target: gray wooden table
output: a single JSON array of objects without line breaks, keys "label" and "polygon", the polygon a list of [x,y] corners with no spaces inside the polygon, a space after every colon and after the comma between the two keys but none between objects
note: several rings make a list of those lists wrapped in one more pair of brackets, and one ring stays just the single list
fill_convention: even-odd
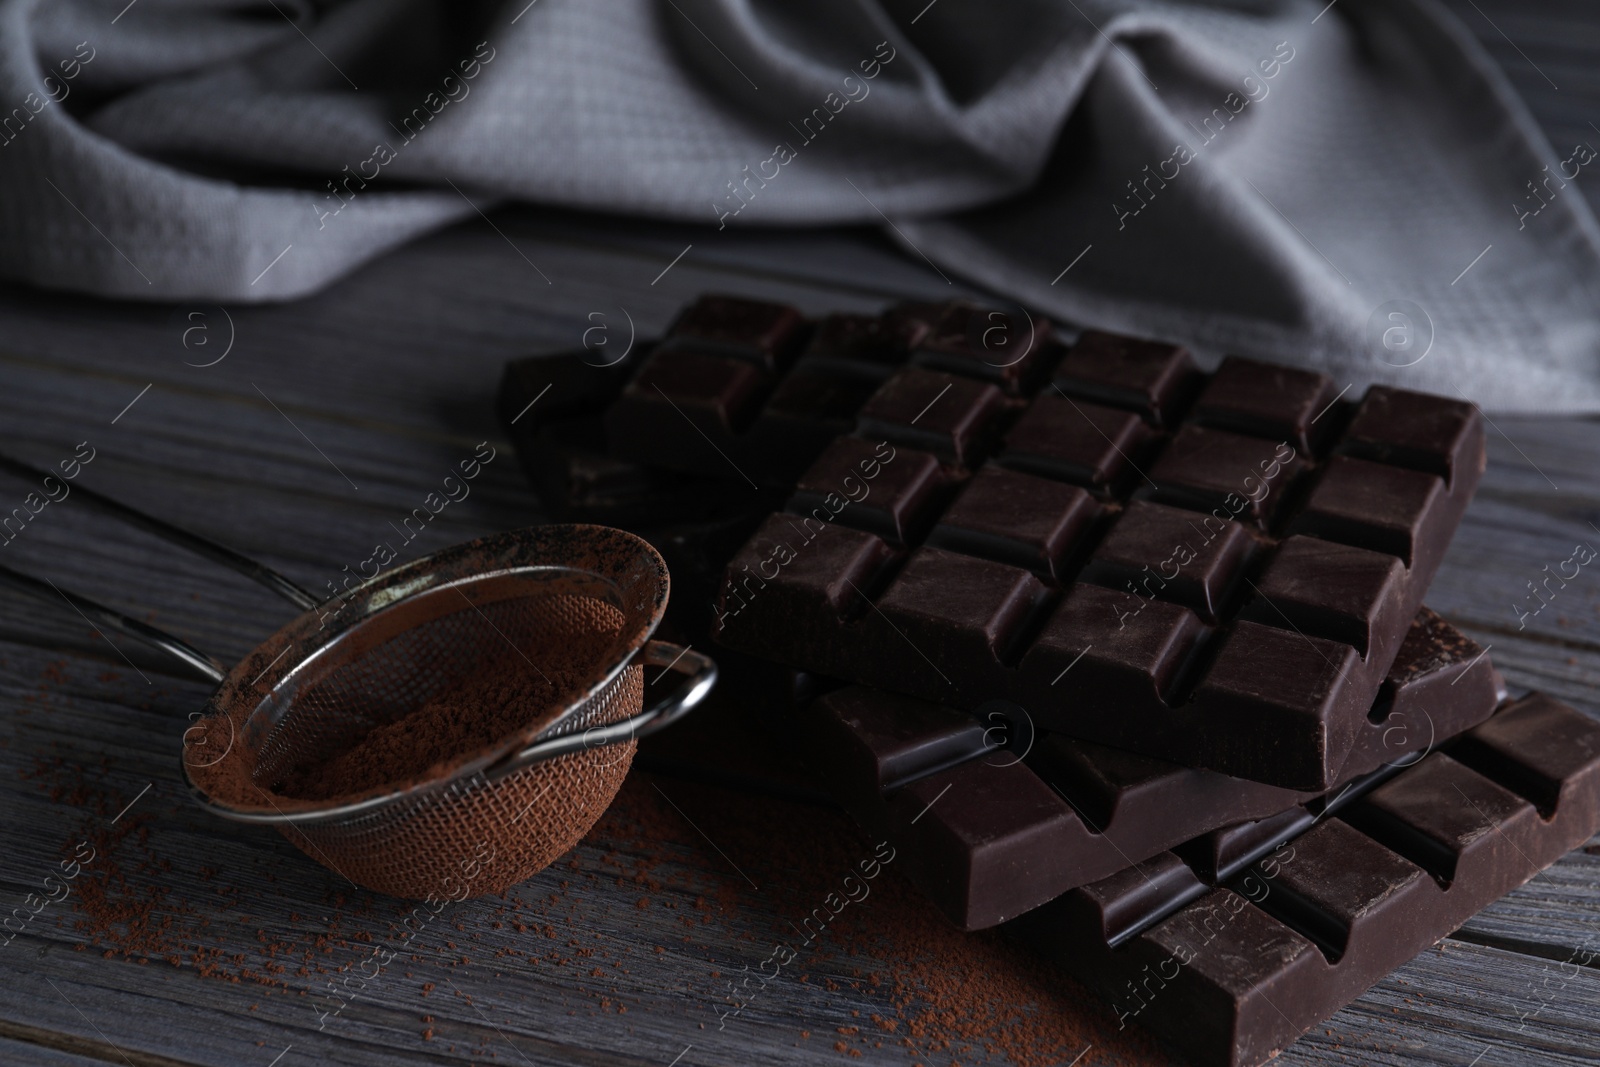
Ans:
[{"label": "gray wooden table", "polygon": [[[113,646],[76,616],[0,595],[0,915],[38,907],[49,875],[84,840],[96,857],[0,951],[0,1063],[144,1067],[491,1062],[538,1064],[967,1063],[1170,1062],[1008,940],[953,932],[892,870],[830,936],[731,1018],[728,980],[755,966],[870,848],[840,814],[634,773],[617,804],[573,856],[505,897],[458,904],[405,937],[406,905],[355,890],[272,834],[213,821],[189,804],[176,769],[180,736],[205,692],[124,639]],[[615,345],[658,331],[685,300],[711,289],[791,301],[809,312],[877,308],[893,298],[950,296],[955,287],[865,233],[750,236],[522,210],[439,234],[382,260],[315,299],[285,308],[139,307],[0,288],[0,435],[5,448],[45,465],[94,449],[81,479],[255,555],[317,591],[360,564],[481,440],[500,448],[466,500],[446,507],[402,557],[541,518],[491,412],[502,362],[528,352],[574,347],[597,324]],[[1600,843],[1591,842],[1397,972],[1283,1054],[1285,1064],[1578,1064],[1600,1059]],[[1428,600],[1482,642],[1516,689],[1541,688],[1595,714],[1600,659],[1600,577],[1586,569],[1534,616],[1528,590],[1583,543],[1600,544],[1600,423],[1583,420],[1495,419],[1488,473]],[[183,634],[228,661],[287,619],[287,608],[248,582],[88,515],[68,497],[0,540],[0,562],[46,575]],[[1583,0],[1446,0],[1500,61],[1558,145],[1589,139],[1600,108],[1600,25]],[[355,996],[349,991],[377,947],[400,953]],[[0,477],[0,519],[24,503],[25,484]],[[984,990],[965,1011],[940,1013],[962,983]]]},{"label": "gray wooden table", "polygon": [[[464,903],[443,914],[341,1011],[326,989],[394,937],[404,905],[353,890],[271,833],[214,821],[189,805],[177,773],[178,739],[204,692],[123,638],[113,647],[78,616],[0,595],[0,912],[21,905],[78,839],[94,841],[98,858],[0,953],[0,1062],[250,1065],[496,1062],[615,1064],[803,1063],[853,1060],[888,1064],[1004,1061],[980,1048],[959,1056],[910,991],[975,966],[1020,1008],[1052,1012],[1062,1064],[1087,1045],[1083,1063],[1164,1059],[1156,1048],[1117,1032],[1107,1013],[991,935],[956,963],[956,940],[891,872],[844,932],[718,1029],[728,978],[757,963],[868,846],[838,814],[636,775],[618,808],[572,858],[504,898]],[[517,209],[419,241],[306,303],[273,309],[124,306],[10,288],[0,291],[0,419],[7,448],[51,465],[88,443],[96,454],[79,479],[254,554],[315,590],[365,558],[480,440],[500,447],[465,501],[447,507],[403,556],[540,517],[492,414],[493,387],[507,357],[573,345],[601,321],[624,343],[629,316],[642,337],[659,330],[683,301],[715,289],[792,301],[808,312],[876,308],[896,297],[949,295],[953,288],[866,233],[720,234]],[[1591,843],[1424,954],[1286,1052],[1286,1063],[1480,1064],[1594,1062],[1600,1031],[1600,846]],[[1487,645],[1515,688],[1542,688],[1592,712],[1600,663],[1600,578],[1586,570],[1522,627],[1512,605],[1580,542],[1600,543],[1600,424],[1584,420],[1495,419],[1487,476],[1428,601]],[[48,505],[0,548],[0,560],[100,597],[188,637],[226,660],[239,656],[288,616],[287,607],[248,582],[88,514],[70,499]],[[913,1046],[864,1024],[872,1015],[927,1023]],[[0,515],[21,504],[26,485],[1,479]]]}]

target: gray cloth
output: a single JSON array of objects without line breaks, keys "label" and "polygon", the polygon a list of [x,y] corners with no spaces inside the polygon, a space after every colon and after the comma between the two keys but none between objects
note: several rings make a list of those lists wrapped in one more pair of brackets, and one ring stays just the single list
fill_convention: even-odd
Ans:
[{"label": "gray cloth", "polygon": [[501,200],[515,199],[725,226],[873,223],[940,270],[1067,321],[1186,342],[1207,356],[1230,351],[1319,367],[1358,389],[1372,379],[1470,397],[1497,411],[1600,411],[1599,230],[1574,181],[1593,151],[1549,145],[1482,50],[1430,0],[1230,0],[1185,4],[1124,0],[812,0],[534,0],[505,5],[389,0],[134,0],[0,0],[0,273],[42,285],[138,299],[283,300],[312,292],[395,245]]}]

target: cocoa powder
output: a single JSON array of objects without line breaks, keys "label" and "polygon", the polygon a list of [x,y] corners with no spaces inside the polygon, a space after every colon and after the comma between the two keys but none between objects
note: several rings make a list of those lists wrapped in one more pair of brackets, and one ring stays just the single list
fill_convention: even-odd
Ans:
[{"label": "cocoa powder", "polygon": [[[604,674],[615,638],[614,632],[574,633],[525,651],[512,647],[405,715],[377,727],[336,752],[292,767],[282,779],[269,786],[255,779],[253,762],[239,745],[214,764],[189,767],[192,778],[210,796],[227,804],[250,804],[341,800],[438,779],[453,767],[543,722],[575,699]],[[201,722],[200,728],[223,738],[237,726],[215,716]]]},{"label": "cocoa powder", "polygon": [[502,660],[481,674],[469,677],[431,699],[416,711],[372,731],[352,747],[325,760],[296,767],[274,791],[293,798],[323,800],[361,793],[395,783],[428,779],[440,775],[461,756],[485,748],[529,722],[538,721],[581,684],[567,672],[547,670],[544,677],[532,676],[527,664]]},{"label": "cocoa powder", "polygon": [[[907,878],[897,861],[886,864],[864,903],[843,912],[773,983],[788,989],[754,999],[751,1011],[795,1021],[797,1044],[816,1047],[819,1060],[845,1063],[887,1046],[904,1049],[907,1067],[930,1067],[1001,1062],[1023,1067],[1177,1067],[1178,1062],[1133,1028],[1120,1031],[1111,1013],[1037,954],[1002,931],[964,932],[949,922]],[[681,949],[688,967],[722,931],[735,931],[738,947],[691,987],[718,1010],[734,1006],[725,997],[729,978],[755,972],[775,940],[800,944],[792,922],[823,898],[872,846],[843,813],[770,797],[730,792],[714,785],[633,774],[568,867],[575,877],[589,876],[597,889],[613,872],[650,891],[662,907],[693,899],[682,944],[631,944],[627,924],[616,938],[602,938],[597,930],[617,925],[614,897],[591,903],[588,893],[546,898],[536,912],[549,917],[567,904],[565,927],[585,940],[571,942],[574,956],[585,957],[602,946],[625,958]],[[702,832],[762,886],[758,890],[730,868],[693,860],[721,860],[703,841]],[[726,1020],[731,1036],[715,1038],[716,1018],[707,1027],[706,1048],[715,1040],[736,1046],[740,1025],[763,1026],[740,1017]],[[833,996],[847,990],[862,1009],[826,1020]],[[620,991],[579,981],[576,988],[604,1013],[603,993]],[[774,872],[782,872],[782,894],[768,886]],[[797,992],[808,985],[822,988],[813,1000]]]}]

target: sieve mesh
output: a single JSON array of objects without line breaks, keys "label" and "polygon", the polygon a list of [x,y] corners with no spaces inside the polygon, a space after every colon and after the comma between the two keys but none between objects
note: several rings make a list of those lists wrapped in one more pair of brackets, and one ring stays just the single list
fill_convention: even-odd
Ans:
[{"label": "sieve mesh", "polygon": [[[483,672],[503,671],[508,659],[514,668],[520,656],[523,673],[560,685],[563,679],[554,675],[549,653],[604,659],[614,642],[624,626],[620,610],[593,597],[560,593],[546,595],[536,586],[533,595],[511,596],[485,604],[474,603],[463,591],[457,610],[416,624],[296,684],[267,739],[260,746],[251,777],[269,787],[293,768],[332,757],[375,729],[414,712],[432,698]],[[598,680],[611,663],[595,662],[584,687]]]},{"label": "sieve mesh", "polygon": [[[448,899],[502,892],[572,849],[610,804],[632,764],[634,740],[573,751],[504,773],[496,771],[528,745],[629,719],[643,710],[643,666],[629,662],[656,625],[666,599],[666,572],[657,554],[638,538],[597,527],[551,527],[493,538],[456,549],[451,558],[422,560],[367,586],[357,609],[331,627],[315,611],[295,621],[237,666],[212,699],[216,718],[227,723],[231,748],[220,762],[185,764],[202,802],[228,817],[271,823],[307,855],[361,886],[399,897]],[[292,769],[332,757],[380,726],[394,722],[474,673],[507,662],[508,645],[526,658],[530,674],[582,653],[556,684],[557,700],[548,707],[530,708],[523,728],[474,753],[442,754],[423,780],[398,782],[366,797],[313,802],[269,796],[266,790]],[[226,796],[215,785],[233,776],[259,803]]]},{"label": "sieve mesh", "polygon": [[[451,899],[501,892],[535,874],[576,845],[610,804],[628,772],[636,743],[630,741],[558,757],[535,764],[491,783],[480,774],[457,780],[410,802],[382,806],[369,813],[328,823],[278,826],[281,832],[306,854],[362,886],[401,897]],[[604,725],[637,713],[642,705],[642,667],[628,667],[602,694],[588,701],[580,717],[585,725]]]},{"label": "sieve mesh", "polygon": [[[572,848],[609,805],[631,765],[634,741],[556,757],[492,781],[480,773],[449,779],[453,766],[440,770],[445,785],[340,821],[278,828],[301,850],[358,884],[393,895],[418,898],[498,893],[526,879]],[[407,630],[347,662],[301,692],[263,746],[252,777],[266,785],[297,764],[330,756],[374,727],[408,714],[470,674],[506,659],[507,643],[530,657],[529,672],[539,669],[540,652],[576,635],[616,635],[624,622],[620,610],[592,597],[561,595],[506,598],[476,610],[472,605]],[[616,722],[642,709],[642,667],[633,665],[549,729],[527,728],[515,735],[524,743]],[[592,665],[594,682],[612,665],[603,657]],[[462,753],[456,765],[483,753]]]}]

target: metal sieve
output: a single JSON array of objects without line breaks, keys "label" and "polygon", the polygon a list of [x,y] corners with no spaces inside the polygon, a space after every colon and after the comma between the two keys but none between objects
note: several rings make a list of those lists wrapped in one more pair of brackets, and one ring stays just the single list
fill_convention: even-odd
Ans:
[{"label": "metal sieve", "polygon": [[[357,885],[403,897],[449,899],[500,892],[530,876],[573,847],[609,805],[629,769],[637,738],[661,729],[696,706],[715,684],[716,665],[701,653],[651,638],[667,603],[670,576],[658,552],[636,535],[597,525],[553,525],[517,530],[454,546],[367,580],[326,603],[246,556],[76,484],[72,491],[83,503],[247,575],[306,610],[228,670],[183,640],[40,579],[0,566],[0,583],[47,601],[65,601],[86,617],[161,649],[193,675],[217,684],[197,724],[184,733],[183,774],[198,804],[226,819],[274,826],[301,850]],[[535,715],[518,730],[483,749],[444,757],[419,778],[357,796],[324,801],[291,800],[266,791],[292,768],[330,757],[377,728],[397,721],[480,670],[503,667],[513,649],[532,675],[540,672],[538,651],[597,634],[605,653],[571,699]],[[686,675],[674,692],[643,708],[645,665]],[[46,473],[0,454],[0,468],[36,480]]]}]

